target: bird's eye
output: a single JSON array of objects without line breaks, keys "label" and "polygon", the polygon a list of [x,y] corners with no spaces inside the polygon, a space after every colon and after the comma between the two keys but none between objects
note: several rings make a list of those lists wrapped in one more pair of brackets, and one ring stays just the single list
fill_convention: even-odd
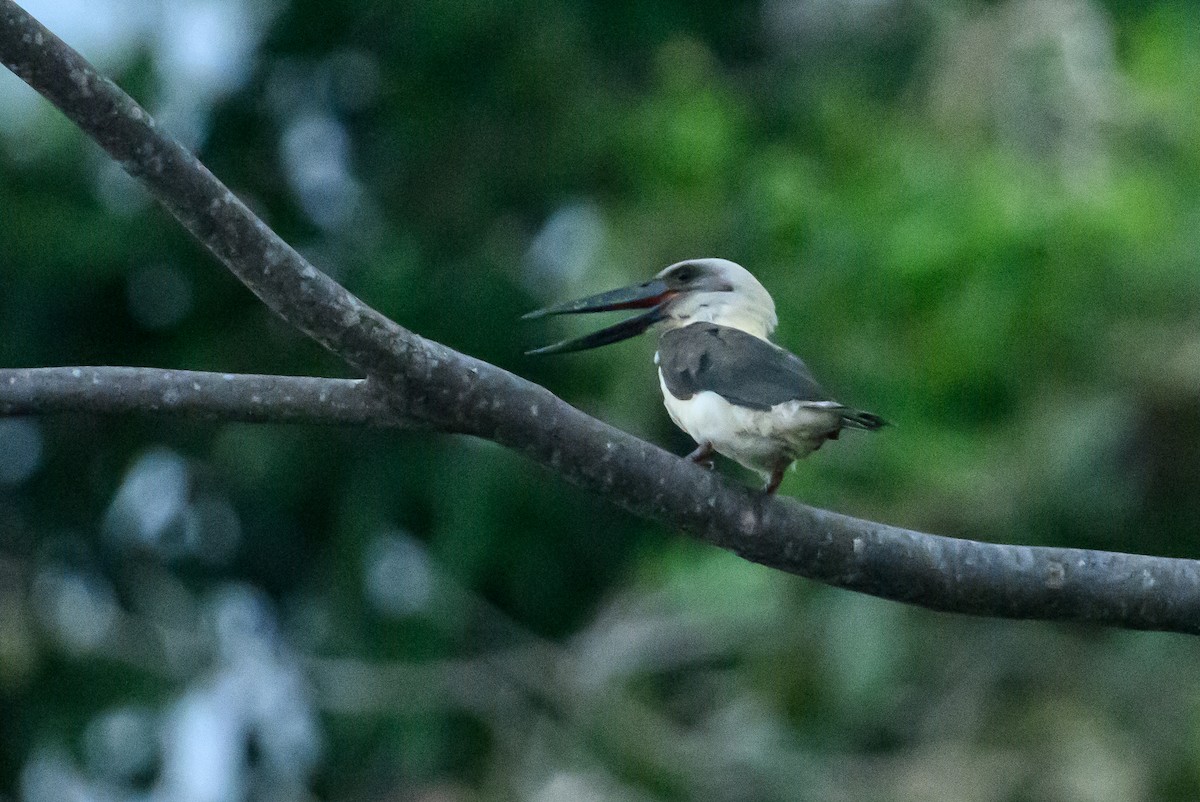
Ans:
[{"label": "bird's eye", "polygon": [[684,266],[679,268],[674,272],[673,277],[678,281],[686,283],[691,281],[695,276],[695,270],[690,266]]}]

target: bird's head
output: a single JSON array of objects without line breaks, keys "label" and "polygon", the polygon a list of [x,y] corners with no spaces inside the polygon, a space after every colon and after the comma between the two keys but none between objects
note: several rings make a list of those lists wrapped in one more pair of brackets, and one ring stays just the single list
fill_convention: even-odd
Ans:
[{"label": "bird's head", "polygon": [[648,309],[644,313],[586,336],[565,341],[528,352],[532,354],[562,353],[598,347],[635,336],[660,323],[665,328],[676,328],[699,322],[708,322],[740,329],[766,340],[777,324],[773,299],[751,273],[732,261],[718,258],[703,258],[682,261],[667,267],[649,281],[532,312],[524,316],[528,319],[560,314],[573,314],[630,309]]}]

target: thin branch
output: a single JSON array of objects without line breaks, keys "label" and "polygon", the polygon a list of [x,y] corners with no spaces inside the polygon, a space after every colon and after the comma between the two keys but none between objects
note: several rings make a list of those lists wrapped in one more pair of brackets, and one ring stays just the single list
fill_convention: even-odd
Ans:
[{"label": "thin branch", "polygon": [[0,416],[63,413],[106,414],[157,413],[211,420],[262,423],[297,423],[412,427],[414,423],[401,417],[366,386],[366,381],[309,377],[235,374],[124,367],[60,367],[46,368],[0,369]]},{"label": "thin branch", "polygon": [[500,369],[413,334],[374,311],[300,257],[179,144],[157,128],[142,108],[10,0],[0,0],[0,60],[58,107],[145,185],[186,227],[275,312],[362,371],[400,416],[418,418],[441,430],[473,434],[505,445],[638,515],[684,531],[754,561],[834,585],[937,610],[1005,617],[1089,622],[1134,628],[1200,633],[1200,562],[1072,549],[995,545],[928,535],[814,509],[792,500],[764,497],[583,414],[540,387]]}]

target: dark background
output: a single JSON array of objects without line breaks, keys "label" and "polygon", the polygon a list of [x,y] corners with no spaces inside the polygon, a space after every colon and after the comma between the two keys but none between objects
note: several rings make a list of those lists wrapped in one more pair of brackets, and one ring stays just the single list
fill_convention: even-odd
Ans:
[{"label": "dark background", "polygon": [[[519,322],[523,311],[643,278],[686,256],[725,256],[749,267],[776,297],[780,343],[802,355],[835,396],[895,422],[878,436],[847,435],[789,473],[781,492],[847,513],[950,536],[1196,557],[1200,547],[1200,12],[1194,4],[1023,0],[1000,3],[875,0],[508,2],[61,1],[28,7],[108,72],[306,256],[402,325],[543,384],[588,412],[682,454],[692,447],[662,410],[649,338],[585,354],[535,361],[522,351],[586,329],[597,321]],[[630,517],[498,447],[464,438],[349,429],[201,424],[164,418],[0,419],[0,800],[773,800],[1191,800],[1200,796],[1200,649],[1193,638],[939,615],[834,590],[756,566]],[[246,372],[348,375],[337,360],[280,323],[54,110],[5,73],[0,81],[0,365],[120,364]],[[739,482],[759,479],[719,460]]]}]

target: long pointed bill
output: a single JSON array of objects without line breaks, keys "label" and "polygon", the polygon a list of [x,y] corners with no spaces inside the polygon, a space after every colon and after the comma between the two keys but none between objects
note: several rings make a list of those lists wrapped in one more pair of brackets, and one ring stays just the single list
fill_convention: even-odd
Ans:
[{"label": "long pointed bill", "polygon": [[662,280],[653,280],[641,284],[609,291],[560,305],[537,310],[523,315],[521,319],[535,319],[552,315],[585,313],[654,307],[664,301],[673,293]]},{"label": "long pointed bill", "polygon": [[527,355],[550,355],[590,349],[618,342],[638,335],[646,331],[649,327],[663,319],[665,315],[661,307],[656,306],[649,311],[600,330],[592,334],[564,341],[526,352]]},{"label": "long pointed bill", "polygon": [[653,280],[642,284],[610,291],[568,303],[535,311],[524,315],[523,319],[535,319],[551,315],[587,313],[631,309],[649,309],[649,311],[603,329],[592,334],[529,351],[528,355],[548,355],[590,349],[617,342],[641,334],[664,317],[663,306],[676,293],[660,280]]}]

